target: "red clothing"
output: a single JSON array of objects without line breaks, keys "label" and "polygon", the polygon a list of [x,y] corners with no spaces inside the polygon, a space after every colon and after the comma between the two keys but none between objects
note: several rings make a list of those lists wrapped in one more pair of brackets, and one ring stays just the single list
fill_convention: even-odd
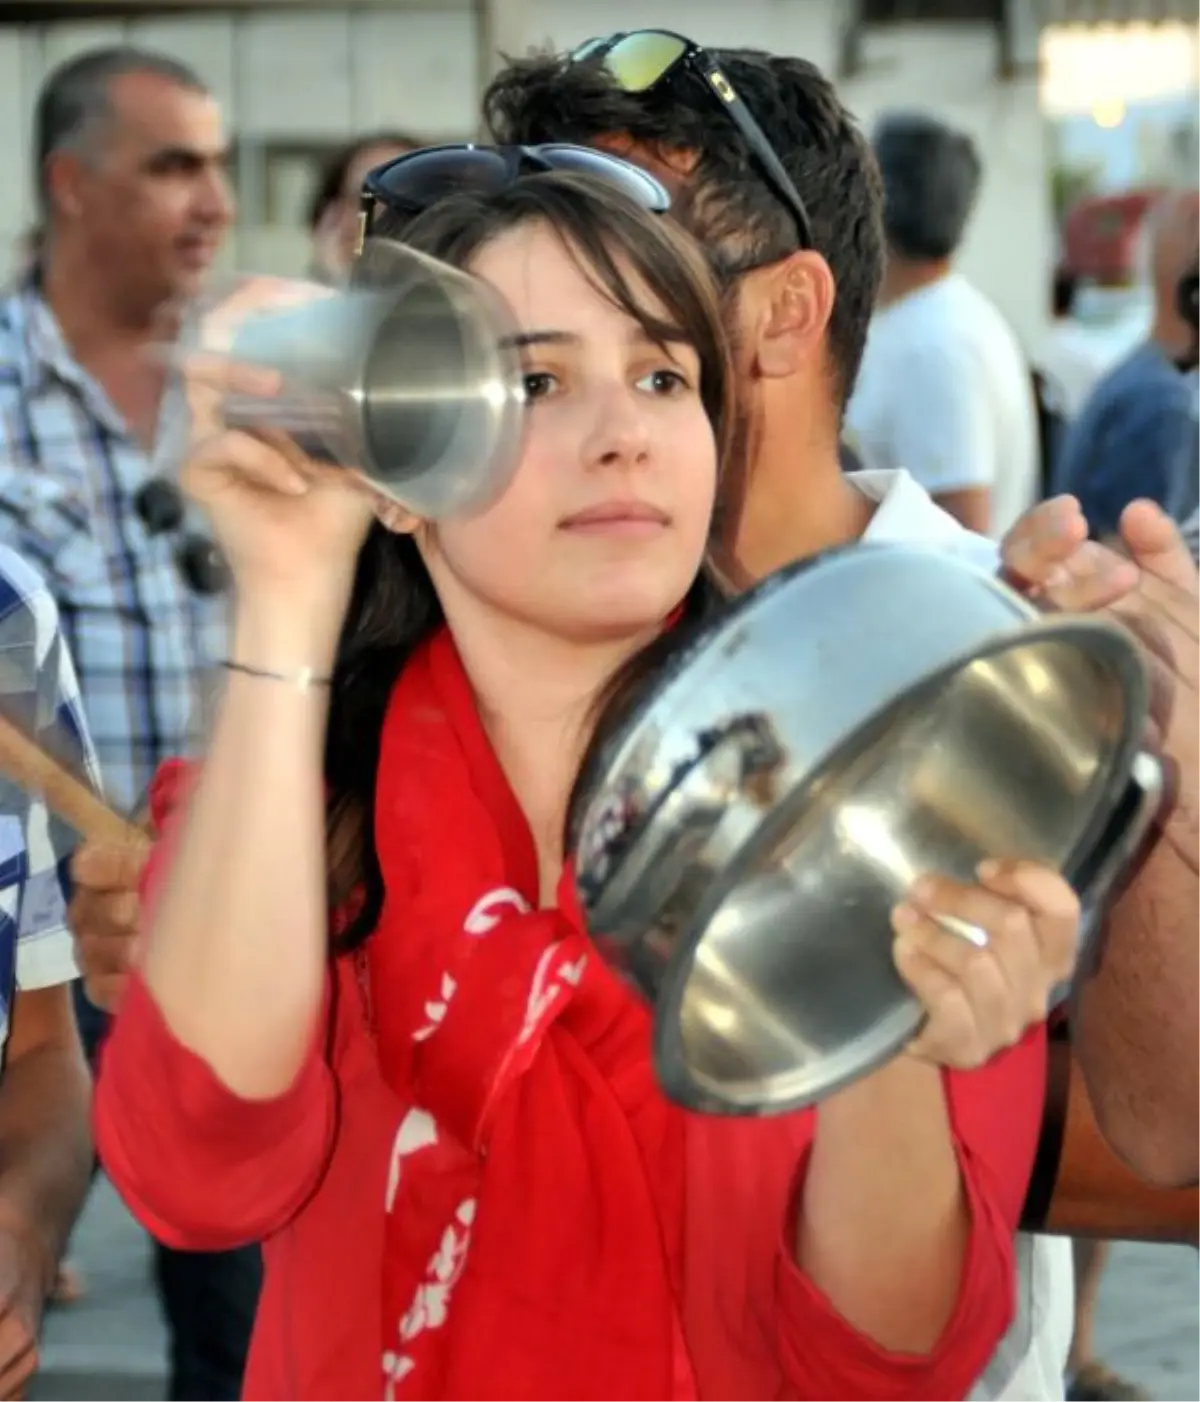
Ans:
[{"label": "red clothing", "polygon": [[[247,1398],[367,1398],[380,1396],[382,1216],[396,1126],[411,1108],[387,1087],[381,1072],[359,959],[340,959],[331,976],[327,1022],[292,1090],[273,1102],[241,1102],[171,1036],[144,986],[135,981],[109,1039],[96,1096],[96,1133],[107,1170],[139,1218],[159,1237],[182,1248],[217,1249],[256,1239],[264,1240],[265,1283],[246,1382]],[[924,1358],[891,1356],[847,1325],[790,1258],[788,1212],[815,1120],[811,1113],[761,1120],[724,1120],[688,1115],[666,1104],[653,1086],[646,1040],[627,1050],[612,1084],[644,1163],[644,1189],[657,1207],[662,1261],[675,1306],[656,1326],[672,1398],[962,1398],[969,1390],[1011,1319],[1015,1293],[1012,1242],[1032,1163],[1042,1104],[1044,1042],[1041,1030],[979,1072],[944,1077],[973,1226],[957,1306],[936,1348]],[[440,1397],[559,1396],[486,1372],[493,1300],[515,1294],[588,1340],[596,1325],[587,1278],[513,1280],[504,1263],[473,1250],[465,1258],[449,1321],[455,1356]],[[597,1184],[597,1216],[582,1223],[593,1256],[625,1252],[620,1211],[602,1213],[603,1184]],[[627,1341],[610,1327],[604,1335],[616,1355]],[[589,1397],[613,1396],[600,1377]],[[483,1198],[480,1217],[505,1210]],[[640,1348],[649,1322],[636,1319]]]}]

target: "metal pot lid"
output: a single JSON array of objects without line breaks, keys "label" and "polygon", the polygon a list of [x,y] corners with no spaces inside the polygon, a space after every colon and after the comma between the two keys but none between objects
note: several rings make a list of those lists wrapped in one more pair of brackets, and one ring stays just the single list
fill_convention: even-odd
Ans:
[{"label": "metal pot lid", "polygon": [[[889,675],[900,686],[855,698],[854,688],[868,672],[848,664],[842,725],[820,726],[813,718],[813,693],[778,666],[778,635],[763,621],[763,593],[737,606],[690,648],[609,749],[599,792],[586,812],[579,846],[580,891],[593,936],[604,955],[653,1001],[656,1071],[666,1092],[688,1108],[734,1114],[778,1113],[812,1104],[891,1058],[916,1032],[923,1013],[892,966],[889,911],[919,873],[935,869],[968,881],[982,856],[1020,855],[1048,860],[1071,876],[1093,850],[1132,780],[1148,701],[1145,671],[1135,644],[1123,630],[1102,621],[1038,617],[997,582],[918,552],[896,551],[889,561],[859,557],[853,573],[868,576],[887,563],[915,570],[915,594],[956,580],[975,592],[976,611],[941,609],[937,630],[964,644],[955,656],[907,658],[898,646]],[[790,571],[764,591],[769,605],[799,594]],[[845,600],[849,561],[842,561],[833,597]],[[759,666],[744,667],[746,652],[757,652]]]}]

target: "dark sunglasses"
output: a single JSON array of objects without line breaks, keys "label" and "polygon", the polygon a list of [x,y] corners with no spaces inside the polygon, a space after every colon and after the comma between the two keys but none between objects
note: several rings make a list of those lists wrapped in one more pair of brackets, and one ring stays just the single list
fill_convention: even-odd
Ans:
[{"label": "dark sunglasses", "polygon": [[[175,551],[176,566],[189,589],[197,595],[208,597],[224,592],[231,584],[231,576],[227,563],[214,541],[197,532],[190,532],[182,536]],[[157,476],[144,483],[134,497],[135,510],[150,536],[179,532],[185,521],[186,509],[183,494],[174,483]]]},{"label": "dark sunglasses", "polygon": [[591,62],[600,64],[617,87],[629,94],[647,93],[682,70],[692,73],[714,97],[733,122],[749,150],[762,166],[777,197],[786,205],[796,225],[801,248],[813,248],[811,221],[805,204],[769,139],[714,57],[700,45],[670,30],[642,29],[589,40],[571,53],[570,63]]},{"label": "dark sunglasses", "polygon": [[496,146],[457,144],[425,148],[404,154],[368,173],[362,186],[360,212],[362,238],[370,235],[376,208],[380,205],[400,215],[416,215],[450,194],[465,192],[495,194],[525,175],[561,171],[593,177],[620,191],[649,212],[664,213],[670,208],[670,197],[665,187],[648,172],[618,157],[586,147],[558,143],[527,146]]}]

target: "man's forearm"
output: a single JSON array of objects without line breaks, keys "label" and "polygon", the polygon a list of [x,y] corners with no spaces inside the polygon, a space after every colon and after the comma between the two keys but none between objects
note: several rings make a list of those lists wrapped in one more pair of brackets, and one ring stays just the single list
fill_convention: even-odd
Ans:
[{"label": "man's forearm", "polygon": [[1197,1133],[1200,1128],[1197,1039],[1200,968],[1200,942],[1197,937],[1198,884],[1196,871],[1174,845],[1164,839],[1153,849],[1134,883],[1113,908],[1098,969],[1082,988],[1072,1020],[1073,1041],[1100,1127],[1113,1149],[1140,1175],[1163,1186],[1181,1186],[1196,1182],[1198,1175]]},{"label": "man's forearm", "polygon": [[91,1176],[93,1153],[89,1122],[91,1084],[86,1065],[78,1048],[50,1044],[32,1048],[8,1064],[0,1081],[0,1228],[8,1227],[32,1240],[52,1283],[53,1272],[65,1248],[71,1230],[83,1206]]}]

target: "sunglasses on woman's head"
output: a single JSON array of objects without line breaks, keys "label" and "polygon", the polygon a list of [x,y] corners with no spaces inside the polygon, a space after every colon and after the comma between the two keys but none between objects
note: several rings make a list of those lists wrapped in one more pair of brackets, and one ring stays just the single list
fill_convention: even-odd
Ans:
[{"label": "sunglasses on woman's head", "polygon": [[561,172],[592,177],[622,192],[650,213],[664,213],[670,208],[670,197],[664,186],[646,171],[616,156],[586,147],[558,143],[528,146],[492,146],[457,144],[425,148],[404,154],[366,174],[361,195],[361,227],[364,240],[371,232],[377,206],[403,216],[414,216],[451,194],[469,192],[488,194],[500,192],[520,178],[540,173]]},{"label": "sunglasses on woman's head", "polygon": [[802,249],[813,248],[811,221],[804,202],[769,138],[710,52],[683,36],[668,30],[644,29],[591,39],[570,54],[570,63],[598,63],[617,87],[628,94],[647,93],[683,70],[693,74],[726,112],[754,157],[761,165],[775,193],[793,217]]}]

